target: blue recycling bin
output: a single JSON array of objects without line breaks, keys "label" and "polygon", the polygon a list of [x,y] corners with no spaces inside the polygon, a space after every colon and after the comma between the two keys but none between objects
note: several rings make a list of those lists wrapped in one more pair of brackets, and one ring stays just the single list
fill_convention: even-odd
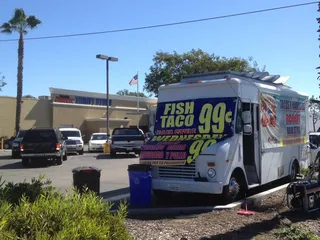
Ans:
[{"label": "blue recycling bin", "polygon": [[133,164],[128,166],[129,179],[130,193],[130,204],[134,206],[143,207],[147,207],[151,205],[152,191],[152,186],[151,167],[150,165],[142,164]]}]

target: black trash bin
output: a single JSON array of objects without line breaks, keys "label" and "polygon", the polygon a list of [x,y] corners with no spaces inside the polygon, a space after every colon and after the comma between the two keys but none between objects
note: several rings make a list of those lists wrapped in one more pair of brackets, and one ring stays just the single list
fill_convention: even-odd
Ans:
[{"label": "black trash bin", "polygon": [[73,174],[73,185],[81,195],[84,191],[84,188],[87,187],[89,191],[90,190],[94,192],[98,195],[100,195],[100,183],[101,169],[91,166],[82,166],[84,167],[79,167],[75,168],[72,170]]}]

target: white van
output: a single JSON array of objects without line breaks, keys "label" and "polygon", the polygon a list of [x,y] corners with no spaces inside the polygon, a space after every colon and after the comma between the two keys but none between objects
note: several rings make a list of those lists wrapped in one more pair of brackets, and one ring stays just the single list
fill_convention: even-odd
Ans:
[{"label": "white van", "polygon": [[284,84],[289,78],[276,75],[270,75],[266,72],[260,73],[226,72],[214,72],[212,73],[196,74],[183,77],[180,83],[162,85],[159,89],[157,110],[155,126],[155,135],[141,148],[140,163],[152,165],[152,187],[155,195],[160,198],[170,198],[173,192],[190,192],[222,195],[227,203],[242,197],[247,190],[286,177],[291,180],[295,180],[300,168],[300,163],[308,161],[308,154],[302,154],[306,148],[308,136],[306,129],[308,112],[308,96],[293,90]]},{"label": "white van", "polygon": [[68,141],[66,141],[67,145],[68,152],[76,152],[80,155],[83,155],[84,150],[84,146],[83,137],[80,130],[77,128],[59,128],[63,135],[69,139],[67,140],[73,140],[75,141],[75,145],[74,143],[70,144],[72,145],[72,149],[70,148],[68,148]]}]

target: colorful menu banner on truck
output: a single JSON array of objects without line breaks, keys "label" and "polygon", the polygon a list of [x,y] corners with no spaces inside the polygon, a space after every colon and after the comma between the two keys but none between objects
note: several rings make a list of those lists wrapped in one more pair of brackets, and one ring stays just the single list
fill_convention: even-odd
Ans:
[{"label": "colorful menu banner on truck", "polygon": [[306,101],[308,101],[304,98],[291,97],[287,96],[273,95],[265,93],[261,93],[260,98],[260,115],[261,131],[262,147],[263,149],[287,146],[306,143]]},{"label": "colorful menu banner on truck", "polygon": [[196,99],[172,102],[158,103],[155,127],[155,136],[151,139],[141,148],[140,157],[140,163],[155,165],[183,165],[192,163],[202,151],[204,151],[207,147],[232,136],[234,132],[233,124],[236,106],[236,98],[206,98],[204,99]]}]

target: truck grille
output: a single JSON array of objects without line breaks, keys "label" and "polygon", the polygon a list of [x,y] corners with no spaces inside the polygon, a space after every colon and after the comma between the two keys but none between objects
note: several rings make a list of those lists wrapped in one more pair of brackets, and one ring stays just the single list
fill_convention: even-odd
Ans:
[{"label": "truck grille", "polygon": [[195,162],[191,163],[191,164],[183,166],[163,166],[159,167],[159,177],[162,178],[166,178],[193,179],[196,177],[196,169]]}]

